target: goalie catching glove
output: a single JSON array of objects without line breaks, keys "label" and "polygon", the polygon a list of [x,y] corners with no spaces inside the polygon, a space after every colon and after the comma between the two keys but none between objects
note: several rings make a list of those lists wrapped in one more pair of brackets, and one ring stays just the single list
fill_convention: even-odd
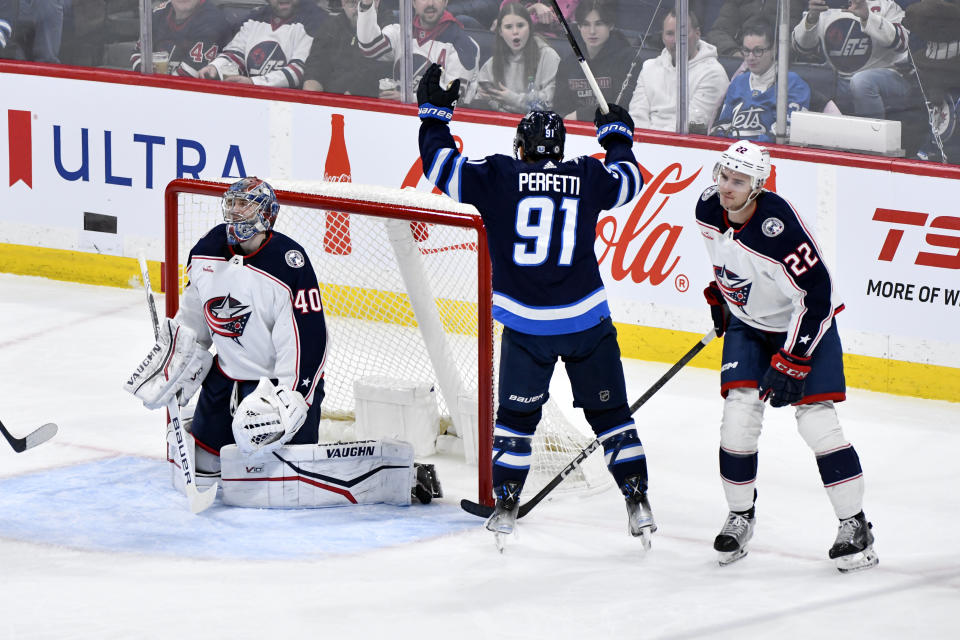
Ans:
[{"label": "goalie catching glove", "polygon": [[294,436],[306,420],[308,407],[303,397],[299,392],[279,386],[274,386],[269,379],[263,377],[255,390],[244,398],[237,407],[232,423],[232,429],[235,441],[240,452],[247,455],[268,453],[289,442]]},{"label": "goalie catching glove", "polygon": [[165,407],[175,396],[183,407],[197,391],[211,367],[213,358],[210,352],[200,346],[192,329],[168,318],[160,325],[158,341],[124,384],[124,389],[139,398],[149,410]]}]

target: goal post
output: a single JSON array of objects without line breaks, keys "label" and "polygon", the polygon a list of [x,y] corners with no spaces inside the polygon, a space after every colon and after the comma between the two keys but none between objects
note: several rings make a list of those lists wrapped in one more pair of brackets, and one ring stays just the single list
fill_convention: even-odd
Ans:
[{"label": "goal post", "polygon": [[[317,275],[328,331],[322,418],[353,420],[356,416],[357,394],[370,392],[369,382],[383,378],[414,382],[434,389],[441,421],[439,432],[460,436],[466,461],[477,465],[478,502],[492,504],[492,451],[499,336],[503,328],[492,320],[492,282],[487,240],[481,218],[474,208],[439,195],[419,191],[348,183],[269,180],[281,205],[275,228],[303,245]],[[166,186],[163,281],[169,318],[177,312],[189,251],[201,236],[223,221],[219,202],[230,182],[177,179]],[[568,423],[554,402],[549,399],[532,445],[531,470],[524,491],[535,491],[560,471],[593,437]],[[594,490],[611,484],[601,457],[595,456],[564,481],[560,491]]]}]

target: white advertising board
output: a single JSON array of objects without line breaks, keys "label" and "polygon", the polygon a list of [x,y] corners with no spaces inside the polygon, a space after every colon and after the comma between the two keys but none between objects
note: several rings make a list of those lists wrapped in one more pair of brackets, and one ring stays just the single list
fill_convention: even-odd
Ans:
[{"label": "white advertising board", "polygon": [[[292,180],[322,180],[334,114],[342,114],[353,183],[431,190],[422,178],[417,145],[418,121],[411,109],[370,111],[353,102],[324,97],[323,104],[281,101],[158,87],[0,72],[0,139],[5,147],[0,153],[0,242],[130,256],[145,245],[152,259],[161,259],[163,188],[176,177],[222,178],[249,175]],[[769,185],[788,199],[813,228],[847,306],[839,321],[848,349],[856,354],[960,367],[960,342],[952,332],[960,313],[960,221],[951,211],[958,180],[813,161],[817,156],[776,158],[776,175]],[[702,333],[708,320],[701,293],[712,272],[692,217],[698,195],[711,183],[716,151],[692,146],[672,146],[659,141],[634,147],[647,182],[638,200],[600,217],[597,248],[615,316],[621,322]],[[513,127],[455,119],[452,128],[468,157],[511,152]],[[117,236],[83,230],[85,212],[116,217]],[[569,135],[566,157],[602,152],[591,135]]]}]

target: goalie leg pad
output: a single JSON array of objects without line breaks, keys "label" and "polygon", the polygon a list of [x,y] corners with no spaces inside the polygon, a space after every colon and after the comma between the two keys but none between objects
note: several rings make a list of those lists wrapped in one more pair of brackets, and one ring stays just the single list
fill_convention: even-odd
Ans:
[{"label": "goalie leg pad", "polygon": [[411,504],[411,488],[416,484],[413,446],[400,440],[381,440],[312,445],[286,445],[278,448],[269,455],[255,458],[242,454],[235,444],[221,448],[223,502],[228,505],[259,508],[309,508],[383,503],[404,506]]}]

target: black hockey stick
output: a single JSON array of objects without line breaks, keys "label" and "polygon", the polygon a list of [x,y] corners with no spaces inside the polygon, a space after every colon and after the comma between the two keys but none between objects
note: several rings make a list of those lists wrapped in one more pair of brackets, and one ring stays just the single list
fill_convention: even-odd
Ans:
[{"label": "black hockey stick", "polygon": [[558,20],[561,25],[570,44],[587,81],[596,98],[600,111],[605,115],[609,113],[609,108],[600,88],[578,44],[575,39],[567,22],[556,0],[550,0],[552,8]]},{"label": "black hockey stick", "polygon": [[[711,341],[716,337],[716,331],[712,329],[664,374],[636,401],[630,407],[630,415],[634,413],[644,404],[701,351]],[[520,506],[517,517],[522,518],[540,502],[584,461],[600,444],[599,439],[593,439],[582,451],[530,500]],[[485,518],[490,516],[495,508],[464,499],[460,501],[462,509],[474,515]]]},{"label": "black hockey stick", "polygon": [[57,425],[53,423],[47,423],[38,428],[23,438],[14,437],[0,421],[0,431],[11,447],[15,452],[19,453],[43,443],[50,439],[57,433],[58,429]]}]

